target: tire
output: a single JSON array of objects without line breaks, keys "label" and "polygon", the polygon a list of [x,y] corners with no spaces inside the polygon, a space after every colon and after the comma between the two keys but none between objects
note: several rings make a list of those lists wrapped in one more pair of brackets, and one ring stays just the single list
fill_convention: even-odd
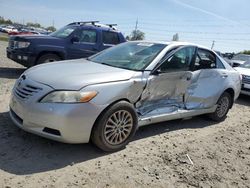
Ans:
[{"label": "tire", "polygon": [[45,54],[41,56],[38,60],[36,64],[40,64],[52,62],[61,60],[61,59],[58,55],[54,54],[53,54],[47,53],[49,54]]},{"label": "tire", "polygon": [[129,142],[134,135],[137,129],[138,124],[138,120],[137,115],[133,107],[129,102],[121,101],[114,104],[110,107],[102,114],[100,115],[95,124],[92,131],[91,138],[92,142],[98,147],[102,150],[110,152],[117,151],[125,147]]},{"label": "tire", "polygon": [[227,114],[229,110],[232,105],[233,99],[231,95],[227,92],[224,92],[219,99],[217,103],[217,107],[215,112],[208,115],[209,118],[215,121],[221,121],[225,120]]}]

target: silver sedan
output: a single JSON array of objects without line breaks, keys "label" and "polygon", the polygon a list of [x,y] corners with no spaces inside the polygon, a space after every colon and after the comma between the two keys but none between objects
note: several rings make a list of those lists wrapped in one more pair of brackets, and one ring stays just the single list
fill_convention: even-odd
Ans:
[{"label": "silver sedan", "polygon": [[14,86],[10,103],[10,115],[14,123],[19,127],[29,132],[51,139],[67,143],[86,143],[91,140],[101,149],[107,151],[114,151],[122,148],[131,140],[139,126],[176,119],[206,114],[213,120],[220,121],[224,120],[234,101],[240,93],[241,83],[240,74],[232,68],[221,58],[212,51],[204,47],[195,44],[176,42],[167,43],[161,42],[144,42],[140,41],[123,43],[99,53],[87,59],[81,59],[44,64],[29,69],[22,74]]}]

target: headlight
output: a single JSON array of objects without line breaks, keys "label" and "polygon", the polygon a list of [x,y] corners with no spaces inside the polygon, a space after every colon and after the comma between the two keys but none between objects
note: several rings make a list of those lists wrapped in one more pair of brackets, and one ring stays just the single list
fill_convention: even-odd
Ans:
[{"label": "headlight", "polygon": [[78,91],[55,91],[51,93],[50,93],[43,98],[40,102],[43,103],[83,103],[88,102],[92,99],[97,95],[97,92],[95,91],[82,92]]},{"label": "headlight", "polygon": [[30,44],[30,42],[18,41],[14,41],[14,48],[27,48]]}]

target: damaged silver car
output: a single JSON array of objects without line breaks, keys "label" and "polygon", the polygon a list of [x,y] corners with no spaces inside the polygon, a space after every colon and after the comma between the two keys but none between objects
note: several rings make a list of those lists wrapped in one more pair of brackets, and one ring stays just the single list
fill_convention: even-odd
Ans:
[{"label": "damaged silver car", "polygon": [[87,59],[81,59],[41,65],[32,68],[23,73],[14,86],[10,103],[10,115],[14,123],[19,127],[29,132],[51,139],[67,143],[86,143],[91,141],[101,149],[107,151],[114,151],[123,148],[133,137],[138,127],[154,123],[206,114],[213,120],[218,121],[224,120],[234,101],[240,93],[241,83],[240,74],[233,69],[221,58],[209,49],[193,44],[177,42],[166,43],[162,42],[139,42],[123,43],[99,53]]}]

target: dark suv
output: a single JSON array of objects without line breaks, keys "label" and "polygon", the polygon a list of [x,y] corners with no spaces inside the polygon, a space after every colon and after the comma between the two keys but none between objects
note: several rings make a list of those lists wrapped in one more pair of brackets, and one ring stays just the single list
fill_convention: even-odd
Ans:
[{"label": "dark suv", "polygon": [[105,49],[112,46],[126,41],[124,37],[121,32],[117,31],[113,24],[108,25],[100,24],[96,21],[89,22],[77,22],[71,23],[57,31],[49,35],[11,36],[9,40],[9,45],[6,50],[7,52],[7,57],[27,67],[30,67],[38,64],[67,59],[85,58]]}]

